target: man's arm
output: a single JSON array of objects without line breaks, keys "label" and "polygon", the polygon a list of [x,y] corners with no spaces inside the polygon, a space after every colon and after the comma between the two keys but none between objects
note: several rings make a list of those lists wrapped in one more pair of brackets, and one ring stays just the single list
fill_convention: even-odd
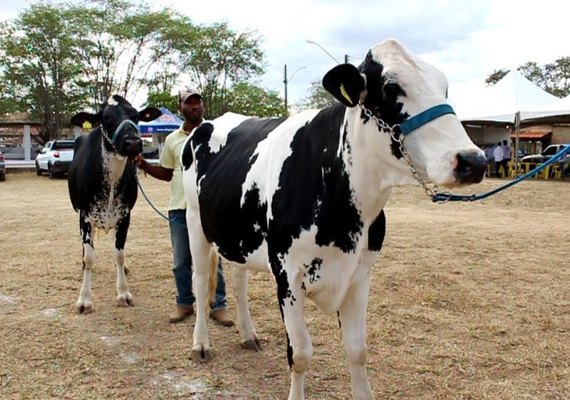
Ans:
[{"label": "man's arm", "polygon": [[143,157],[139,156],[137,159],[137,166],[146,173],[157,179],[165,181],[171,181],[173,174],[173,170],[164,167],[160,165],[153,165],[147,162]]}]

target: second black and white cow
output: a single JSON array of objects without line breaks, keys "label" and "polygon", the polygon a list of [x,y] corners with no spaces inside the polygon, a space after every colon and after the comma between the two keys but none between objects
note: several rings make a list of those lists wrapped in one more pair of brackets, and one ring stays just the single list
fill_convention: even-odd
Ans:
[{"label": "second black and white cow", "polygon": [[75,142],[74,157],[69,171],[68,182],[69,194],[73,207],[79,214],[79,224],[83,245],[83,282],[76,308],[79,313],[88,313],[92,311],[91,276],[96,257],[94,246],[94,233],[99,229],[107,232],[111,229],[115,229],[115,250],[114,257],[117,273],[117,283],[118,305],[123,306],[133,305],[132,295],[129,290],[125,274],[124,255],[124,248],[130,221],[130,213],[137,199],[136,167],[132,161],[143,149],[138,127],[138,121],[150,121],[162,115],[160,110],[150,107],[138,112],[122,96],[114,95],[105,103],[97,114],[82,112],[75,115],[71,121],[73,125],[82,127],[86,121],[96,127],[86,135],[78,137]]},{"label": "second black and white cow", "polygon": [[247,270],[270,270],[275,278],[278,300],[288,339],[287,355],[291,373],[290,400],[304,399],[304,378],[314,351],[302,311],[306,300],[311,298],[324,312],[337,312],[351,375],[353,399],[373,399],[366,371],[366,310],[372,268],[379,255],[385,234],[385,216],[383,210],[393,186],[430,182],[449,187],[480,182],[484,176],[486,161],[483,152],[472,143],[453,111],[446,103],[447,81],[441,72],[409,52],[398,41],[390,39],[372,47],[359,67],[343,63],[325,74],[322,86],[341,102],[327,109],[303,112],[286,119],[261,119],[229,114],[197,127],[187,142],[183,152],[184,186],[188,204],[187,218],[194,269],[193,284],[197,301],[197,313],[192,352],[194,358],[204,361],[210,358],[211,351],[206,322],[209,277],[219,255],[232,262],[241,342],[245,348],[259,349],[259,341],[252,324],[247,304]]}]

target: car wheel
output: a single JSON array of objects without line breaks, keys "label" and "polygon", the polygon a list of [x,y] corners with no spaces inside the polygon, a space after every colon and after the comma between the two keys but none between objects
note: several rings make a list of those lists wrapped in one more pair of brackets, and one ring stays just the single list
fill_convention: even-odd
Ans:
[{"label": "car wheel", "polygon": [[50,165],[48,162],[48,176],[50,179],[54,179],[55,177],[55,175],[52,169],[51,163]]},{"label": "car wheel", "polygon": [[6,180],[6,176],[4,172],[3,172],[1,173],[0,174],[0,181],[4,181]]},{"label": "car wheel", "polygon": [[35,167],[36,169],[36,173],[39,177],[41,174],[41,170],[39,166],[39,164],[36,160]]}]

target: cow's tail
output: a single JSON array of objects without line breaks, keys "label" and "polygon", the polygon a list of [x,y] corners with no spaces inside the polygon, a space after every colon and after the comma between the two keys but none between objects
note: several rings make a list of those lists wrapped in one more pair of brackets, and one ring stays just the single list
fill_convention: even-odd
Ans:
[{"label": "cow's tail", "polygon": [[219,261],[219,257],[217,253],[212,248],[210,251],[210,257],[209,280],[208,284],[209,292],[209,303],[210,305],[214,303],[216,293],[217,281],[217,268]]}]

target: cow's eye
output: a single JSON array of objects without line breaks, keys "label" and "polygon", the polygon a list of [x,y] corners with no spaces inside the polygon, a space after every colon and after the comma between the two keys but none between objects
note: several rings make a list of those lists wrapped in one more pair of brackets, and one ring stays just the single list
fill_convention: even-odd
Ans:
[{"label": "cow's eye", "polygon": [[389,82],[385,84],[383,89],[385,97],[387,97],[394,98],[404,94],[403,90],[401,89],[400,85],[394,82]]}]

